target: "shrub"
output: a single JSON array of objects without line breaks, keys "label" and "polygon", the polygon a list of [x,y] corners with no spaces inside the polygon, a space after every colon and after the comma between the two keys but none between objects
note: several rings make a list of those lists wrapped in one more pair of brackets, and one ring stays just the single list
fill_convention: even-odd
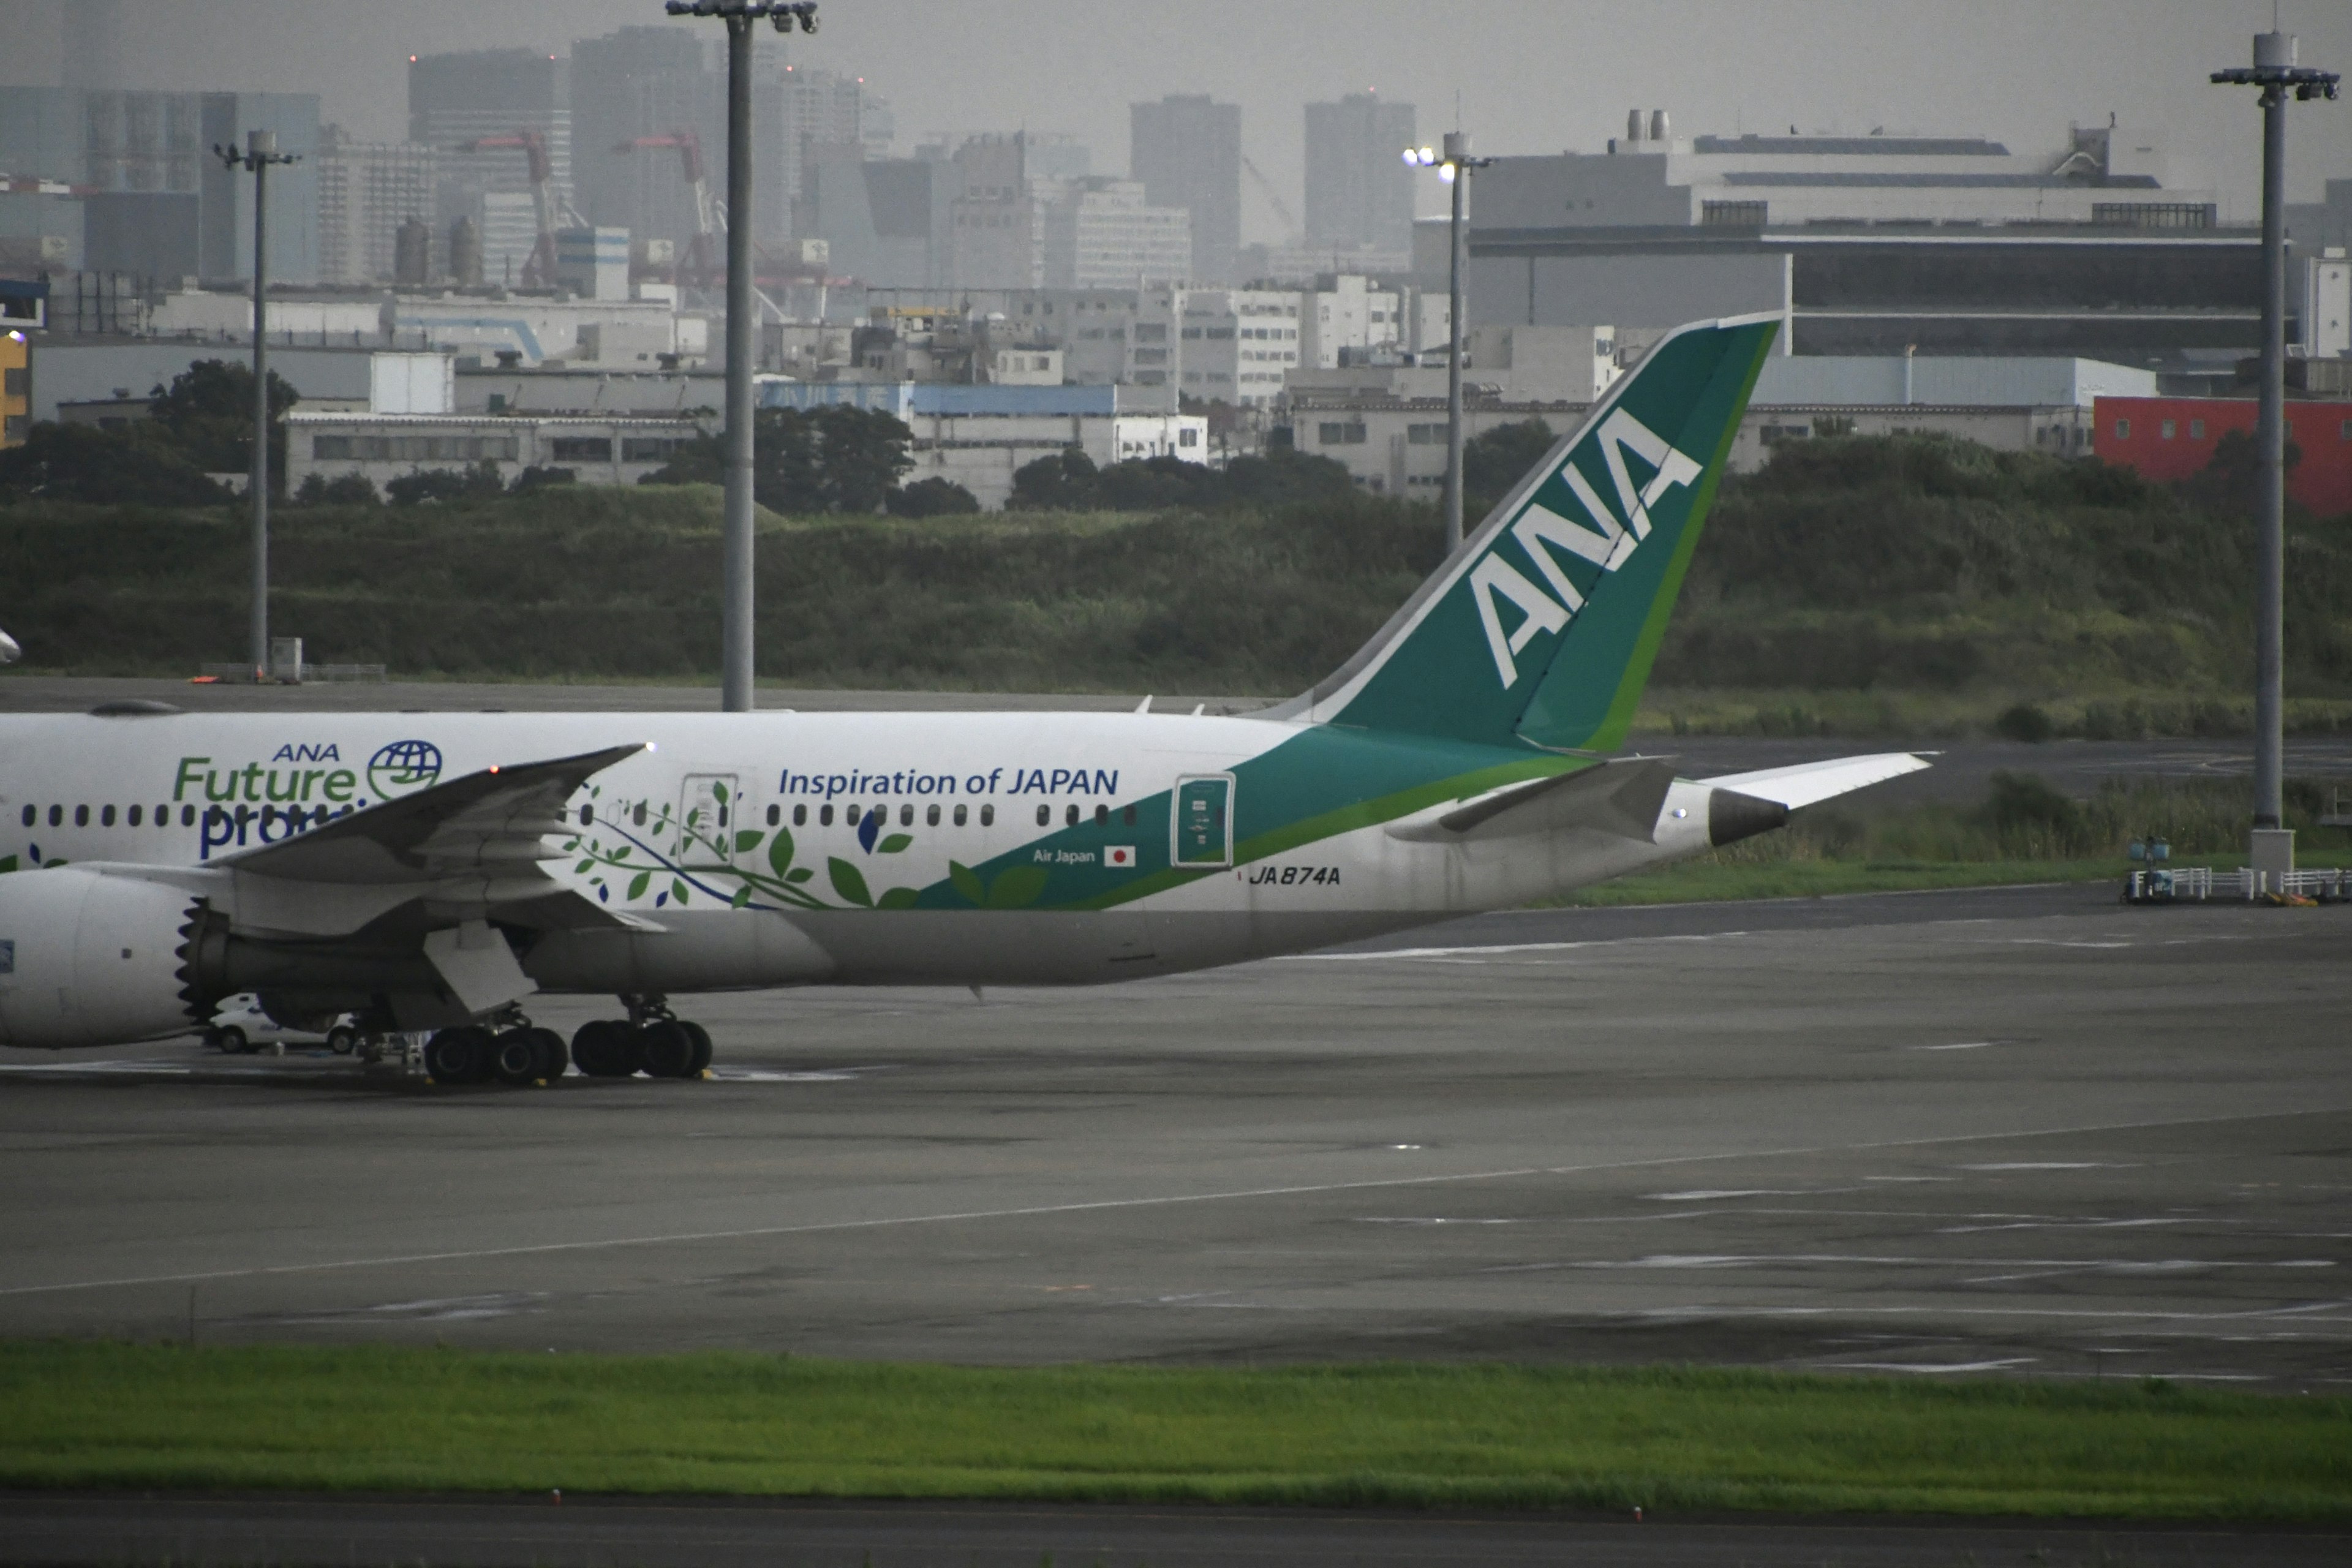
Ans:
[{"label": "shrub", "polygon": [[2019,703],[2002,711],[1994,721],[1993,728],[1997,734],[2006,739],[2029,743],[2042,743],[2051,740],[2055,731],[2055,727],[2048,713],[2039,706],[2030,703]]},{"label": "shrub", "polygon": [[982,509],[976,498],[965,488],[943,478],[932,477],[888,492],[884,503],[890,515],[911,518],[978,513]]}]

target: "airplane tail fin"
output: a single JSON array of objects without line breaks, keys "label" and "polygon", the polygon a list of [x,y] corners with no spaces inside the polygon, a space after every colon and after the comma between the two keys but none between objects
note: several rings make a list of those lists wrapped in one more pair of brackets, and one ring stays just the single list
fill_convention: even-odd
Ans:
[{"label": "airplane tail fin", "polygon": [[1400,611],[1345,667],[1308,692],[1265,715],[1545,749],[1608,750],[1622,746],[1753,386],[1781,318],[1777,313],[1689,324],[1668,334],[1536,466]]}]

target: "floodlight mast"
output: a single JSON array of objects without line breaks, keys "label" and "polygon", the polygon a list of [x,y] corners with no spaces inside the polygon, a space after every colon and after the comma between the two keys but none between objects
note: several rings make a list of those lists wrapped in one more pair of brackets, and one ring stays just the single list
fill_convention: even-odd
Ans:
[{"label": "floodlight mast", "polygon": [[1449,556],[1459,549],[1464,536],[1463,324],[1468,191],[1471,173],[1492,163],[1494,159],[1473,157],[1470,136],[1459,131],[1444,134],[1442,153],[1427,146],[1404,151],[1404,161],[1414,167],[1438,167],[1441,178],[1451,186],[1447,456],[1444,492],[1445,549]]},{"label": "floodlight mast", "polygon": [[266,309],[267,239],[267,170],[271,166],[295,163],[299,156],[278,153],[274,132],[251,131],[243,153],[231,144],[215,144],[214,151],[228,170],[247,169],[255,175],[253,288],[253,378],[255,384],[255,426],[248,482],[252,521],[249,649],[254,679],[257,683],[270,675],[268,592],[269,413]]},{"label": "floodlight mast", "polygon": [[2284,447],[2284,392],[2285,265],[2284,202],[2285,109],[2290,90],[2298,101],[2338,97],[2338,74],[2297,66],[2294,37],[2275,31],[2254,36],[2252,66],[2215,71],[2210,79],[2216,84],[2256,85],[2263,114],[2263,305],[2258,426],[2262,483],[2257,521],[2260,542],[2256,623],[2256,677],[2254,786],[2251,860],[2269,892],[2284,892],[2284,875],[2293,869],[2293,836],[2283,822],[2283,639]]},{"label": "floodlight mast", "polygon": [[666,0],[667,15],[722,18],[729,33],[727,306],[726,349],[726,447],[722,563],[722,710],[730,712],[749,711],[753,708],[754,541],[753,524],[752,295],[751,218],[753,163],[751,128],[751,32],[758,20],[768,18],[779,33],[816,31],[818,5],[812,0]]}]

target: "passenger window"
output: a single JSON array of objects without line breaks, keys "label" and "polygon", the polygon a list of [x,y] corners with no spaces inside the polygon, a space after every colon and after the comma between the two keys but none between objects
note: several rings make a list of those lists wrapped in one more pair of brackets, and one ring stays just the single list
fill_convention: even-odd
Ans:
[{"label": "passenger window", "polygon": [[1106,805],[1097,805],[1095,810],[1094,818],[1096,826],[1100,826],[1108,825],[1109,817],[1109,807]]},{"label": "passenger window", "polygon": [[215,805],[207,809],[206,817],[208,825],[216,830],[226,826],[227,819],[227,815],[224,808]]},{"label": "passenger window", "polygon": [[641,800],[635,806],[632,815],[633,823],[638,826],[644,826],[647,819],[647,805]]},{"label": "passenger window", "polygon": [[1131,804],[1122,809],[1122,821],[1125,826],[1135,826],[1138,820],[1137,807]]},{"label": "passenger window", "polygon": [[994,808],[992,804],[988,804],[982,807],[980,819],[982,827],[992,826],[994,819]]},{"label": "passenger window", "polygon": [[196,808],[192,805],[183,805],[181,823],[182,826],[192,826],[195,824],[196,813]]},{"label": "passenger window", "polygon": [[843,825],[853,828],[860,825],[863,816],[862,808],[856,803],[852,803],[845,806],[843,816]]},{"label": "passenger window", "polygon": [[87,805],[78,805],[75,809],[75,826],[88,826],[89,819],[89,811]]},{"label": "passenger window", "polygon": [[766,822],[771,828],[781,825],[781,805],[772,803],[766,809]]},{"label": "passenger window", "polygon": [[823,826],[831,826],[834,820],[834,807],[828,804],[821,807],[819,815],[819,825]]},{"label": "passenger window", "polygon": [[55,827],[61,826],[63,818],[63,809],[61,805],[52,805],[48,812],[48,826]]},{"label": "passenger window", "polygon": [[914,818],[914,808],[911,803],[901,805],[899,826],[912,826]]},{"label": "passenger window", "polygon": [[132,827],[137,827],[142,825],[143,808],[141,805],[134,805],[128,809],[127,817],[127,825]]},{"label": "passenger window", "polygon": [[935,827],[940,825],[941,817],[940,807],[936,804],[932,804],[927,807],[926,819],[926,826]]},{"label": "passenger window", "polygon": [[37,807],[28,804],[22,810],[22,823],[24,826],[30,827],[36,825],[37,815]]},{"label": "passenger window", "polygon": [[958,804],[953,809],[953,826],[960,827],[966,826],[968,819],[968,807],[962,804]]},{"label": "passenger window", "polygon": [[578,818],[581,826],[586,827],[593,825],[593,805],[584,805],[579,810]]},{"label": "passenger window", "polygon": [[804,826],[807,819],[807,809],[804,804],[797,805],[793,807],[793,821],[794,826]]},{"label": "passenger window", "polygon": [[1077,826],[1080,818],[1080,810],[1076,802],[1068,804],[1066,814],[1066,826],[1072,827]]},{"label": "passenger window", "polygon": [[261,826],[266,828],[275,825],[277,818],[277,807],[273,805],[266,805],[260,816]]},{"label": "passenger window", "polygon": [[116,808],[110,804],[101,808],[100,822],[102,826],[110,827],[115,825]]},{"label": "passenger window", "polygon": [[1041,803],[1036,809],[1036,823],[1039,827],[1050,826],[1051,809],[1049,805]]}]

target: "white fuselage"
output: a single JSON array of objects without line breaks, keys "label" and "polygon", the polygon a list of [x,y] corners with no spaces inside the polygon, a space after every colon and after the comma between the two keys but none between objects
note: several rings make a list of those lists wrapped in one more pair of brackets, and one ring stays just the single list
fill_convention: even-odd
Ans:
[{"label": "white fuselage", "polygon": [[[764,714],[470,713],[0,717],[0,862],[169,868],[198,884],[243,931],[269,934],[276,903],[233,858],[401,795],[481,771],[638,742],[648,749],[596,774],[566,808],[577,837],[549,840],[544,873],[636,927],[547,931],[521,955],[525,971],[545,991],[668,993],[813,984],[1085,984],[1190,969],[1304,949],[1541,898],[1707,847],[1705,785],[1675,784],[1651,842],[1574,830],[1467,843],[1413,841],[1389,831],[1406,817],[1396,784],[1411,778],[1437,811],[1490,787],[1479,770],[1529,767],[1531,755],[1247,719],[1117,713]],[[1177,844],[1178,793],[1186,786],[1229,813],[1229,847]]]}]

